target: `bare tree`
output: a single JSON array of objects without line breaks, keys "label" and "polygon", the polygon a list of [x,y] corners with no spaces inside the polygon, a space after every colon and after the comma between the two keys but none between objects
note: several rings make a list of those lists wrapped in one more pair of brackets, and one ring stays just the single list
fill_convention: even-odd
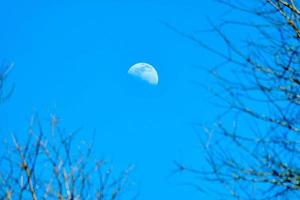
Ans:
[{"label": "bare tree", "polygon": [[0,199],[70,199],[97,199],[101,200],[126,199],[134,199],[136,194],[135,187],[132,181],[129,180],[129,175],[132,169],[132,165],[116,176],[112,172],[112,168],[106,161],[102,160],[97,161],[93,160],[92,145],[86,143],[82,143],[76,146],[72,143],[76,142],[75,135],[79,130],[68,132],[58,126],[58,117],[52,116],[51,121],[51,125],[48,132],[43,129],[37,117],[33,117],[27,136],[21,137],[23,142],[13,134],[10,142],[5,142],[5,152],[0,159]]},{"label": "bare tree", "polygon": [[[291,0],[263,0],[243,1],[218,0],[234,15],[230,14],[223,16],[222,23],[212,24],[211,35],[215,33],[217,39],[222,42],[224,49],[218,48],[206,43],[196,34],[190,34],[182,32],[166,23],[166,25],[181,35],[195,42],[219,58],[220,62],[211,67],[208,71],[216,80],[214,86],[210,90],[215,98],[214,104],[222,107],[223,112],[218,117],[214,126],[200,126],[205,129],[199,135],[205,154],[205,161],[202,167],[185,166],[182,162],[177,164],[181,172],[189,172],[197,178],[193,184],[202,191],[208,192],[220,199],[300,199],[300,193],[300,44],[300,14],[298,2]],[[195,123],[195,128],[199,130],[199,125]],[[240,32],[233,35],[232,30]]]},{"label": "bare tree", "polygon": [[[83,141],[75,143],[78,141],[75,137],[79,130],[68,132],[64,129],[60,128],[58,116],[51,115],[50,128],[43,129],[38,117],[36,115],[32,117],[28,133],[22,134],[11,134],[11,139],[4,142],[0,158],[0,199],[31,199],[35,200],[42,199],[66,199],[70,200],[89,199],[107,200],[128,199],[137,199],[137,194],[136,187],[133,181],[128,178],[134,166],[130,166],[125,170],[119,174],[113,173],[113,168],[110,163],[104,160],[95,160],[92,149],[93,145]],[[6,90],[5,83],[8,75],[14,64],[4,62],[3,66],[0,70],[0,103],[10,97],[13,89]]]}]

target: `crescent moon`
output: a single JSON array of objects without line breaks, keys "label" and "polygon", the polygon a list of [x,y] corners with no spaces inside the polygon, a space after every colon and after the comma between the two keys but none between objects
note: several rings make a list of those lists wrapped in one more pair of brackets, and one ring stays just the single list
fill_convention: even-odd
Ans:
[{"label": "crescent moon", "polygon": [[133,65],[129,68],[128,73],[129,74],[136,77],[141,78],[139,79],[143,80],[152,85],[157,85],[158,83],[158,74],[155,68],[151,65],[147,63],[138,63]]}]

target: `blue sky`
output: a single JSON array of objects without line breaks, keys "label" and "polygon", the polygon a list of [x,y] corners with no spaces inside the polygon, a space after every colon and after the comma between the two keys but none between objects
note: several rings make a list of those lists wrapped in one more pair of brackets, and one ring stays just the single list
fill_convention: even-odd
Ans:
[{"label": "blue sky", "polygon": [[[202,84],[209,84],[209,78],[199,67],[208,65],[213,57],[193,43],[166,28],[160,21],[165,21],[186,32],[204,29],[208,26],[207,17],[214,19],[222,12],[213,1],[184,0],[180,1],[158,0],[148,1],[144,0],[134,1],[109,0],[87,1],[63,1],[35,0],[23,1],[12,0],[0,3],[0,59],[10,59],[16,63],[10,77],[10,82],[15,84],[16,88],[11,99],[1,107],[0,122],[1,137],[9,136],[9,132],[13,131],[20,136],[27,130],[29,118],[32,113],[38,112],[46,125],[52,112],[61,117],[61,126],[71,129],[84,127],[78,137],[89,140],[94,129],[96,130],[95,145],[95,157],[112,160],[117,169],[121,169],[132,163],[137,167],[134,176],[141,188],[141,199],[197,199],[200,195],[191,188],[181,186],[189,180],[178,177],[168,177],[173,168],[173,160],[179,160],[197,165],[201,165],[197,159],[201,153],[196,134],[190,126],[190,122],[209,122],[218,113],[206,100],[210,95],[192,81],[198,81]],[[147,62],[155,66],[159,75],[159,85],[155,87],[131,80],[127,73],[128,68],[138,62]],[[215,46],[214,38],[208,35],[204,40]]]}]

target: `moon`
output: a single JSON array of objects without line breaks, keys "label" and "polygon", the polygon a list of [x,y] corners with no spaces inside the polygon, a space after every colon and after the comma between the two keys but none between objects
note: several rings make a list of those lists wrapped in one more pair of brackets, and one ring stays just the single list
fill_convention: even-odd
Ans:
[{"label": "moon", "polygon": [[137,77],[142,80],[147,82],[148,83],[152,85],[158,85],[158,74],[156,70],[151,64],[145,63],[136,63],[129,68],[128,73],[130,75]]}]

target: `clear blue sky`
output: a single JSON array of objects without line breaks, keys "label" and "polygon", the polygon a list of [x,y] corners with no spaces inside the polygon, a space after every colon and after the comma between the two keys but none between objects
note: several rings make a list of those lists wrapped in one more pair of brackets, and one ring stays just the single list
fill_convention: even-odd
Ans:
[{"label": "clear blue sky", "polygon": [[[57,114],[61,119],[61,126],[71,130],[84,127],[78,138],[89,139],[93,130],[96,129],[95,150],[96,157],[112,160],[117,169],[121,169],[132,163],[136,166],[134,177],[140,185],[141,191],[140,199],[146,200],[161,199],[197,199],[200,195],[191,188],[182,186],[188,179],[177,177],[168,177],[173,168],[173,160],[179,160],[201,166],[197,157],[201,153],[196,134],[190,126],[188,122],[209,122],[217,112],[207,101],[209,94],[192,82],[196,80],[203,84],[208,83],[207,75],[196,67],[209,65],[211,57],[209,53],[200,49],[197,45],[181,37],[161,24],[160,20],[167,21],[185,32],[190,32],[208,27],[207,16],[213,19],[221,12],[213,1],[185,0],[178,1],[174,0],[96,0],[92,1],[56,0],[23,1],[11,0],[0,2],[0,59],[8,58],[15,62],[15,67],[11,73],[10,82],[15,83],[16,88],[11,99],[1,107],[0,122],[1,137],[8,136],[11,130],[21,137],[27,129],[30,115],[35,112],[39,113],[43,123],[47,125],[51,113]],[[127,72],[128,68],[136,62],[147,62],[155,66],[159,74],[160,84],[155,87],[138,82],[130,81]],[[214,39],[208,36],[204,40],[214,45]]]}]

